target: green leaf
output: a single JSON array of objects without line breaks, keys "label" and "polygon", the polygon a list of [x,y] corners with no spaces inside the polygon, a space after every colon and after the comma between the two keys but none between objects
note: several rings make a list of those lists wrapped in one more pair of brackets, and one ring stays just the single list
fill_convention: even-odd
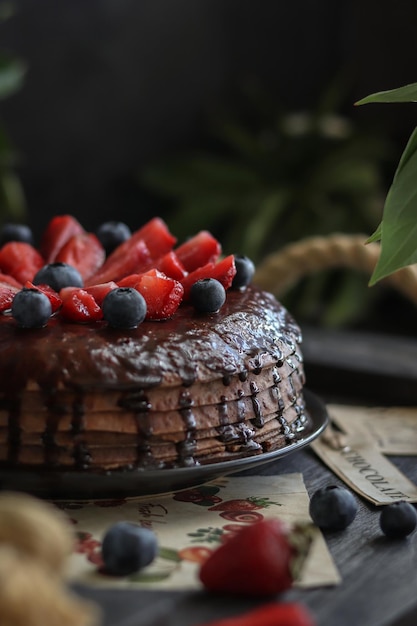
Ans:
[{"label": "green leaf", "polygon": [[379,241],[381,240],[382,226],[382,221],[378,226],[377,228],[371,236],[367,239],[366,243],[370,243]]},{"label": "green leaf", "polygon": [[211,194],[214,188],[220,194],[248,191],[259,185],[260,180],[257,174],[249,167],[225,158],[200,155],[195,155],[185,159],[179,159],[158,167],[148,169],[143,175],[142,179],[148,187],[165,194],[177,197],[189,197],[196,194],[200,196],[204,193]]},{"label": "green leaf", "polygon": [[164,547],[160,547],[158,552],[158,556],[161,558],[179,563],[182,560],[178,553],[178,551],[174,549]]},{"label": "green leaf", "polygon": [[383,217],[380,229],[381,237],[381,253],[376,267],[370,281],[370,286],[401,268],[417,262],[417,187],[416,183],[417,161],[417,127],[409,140],[399,164],[385,202]]},{"label": "green leaf", "polygon": [[246,253],[253,258],[258,258],[267,235],[273,230],[275,224],[288,204],[289,193],[287,189],[283,188],[266,197],[257,209],[255,209],[252,217],[248,222],[244,237],[242,244]]},{"label": "green leaf", "polygon": [[417,102],[417,83],[412,83],[395,89],[382,91],[369,95],[355,103],[355,105],[361,105],[371,103],[389,103],[412,102]]},{"label": "green leaf", "polygon": [[11,95],[21,87],[26,70],[25,64],[16,59],[0,58],[0,99],[3,99]]}]

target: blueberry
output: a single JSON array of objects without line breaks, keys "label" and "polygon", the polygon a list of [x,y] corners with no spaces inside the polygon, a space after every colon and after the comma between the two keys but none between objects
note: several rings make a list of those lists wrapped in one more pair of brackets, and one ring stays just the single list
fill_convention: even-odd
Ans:
[{"label": "blueberry", "polygon": [[117,328],[123,328],[127,329],[136,328],[145,318],[147,310],[146,302],[142,295],[134,288],[125,288],[122,287],[114,289],[107,294],[104,299],[102,304],[103,316],[110,326]]},{"label": "blueberry", "polygon": [[225,302],[226,298],[226,293],[222,284],[214,278],[205,278],[199,280],[192,285],[190,292],[190,301],[197,311],[205,313],[213,313],[218,312]]},{"label": "blueberry", "polygon": [[100,225],[96,231],[96,235],[106,251],[106,255],[108,255],[119,245],[131,237],[131,230],[125,223],[117,221],[109,221]]},{"label": "blueberry", "polygon": [[322,529],[333,530],[342,530],[349,526],[354,519],[356,515],[358,508],[357,502],[351,492],[344,488],[336,485],[331,485],[317,490],[311,497],[309,508],[310,515],[314,523]]},{"label": "blueberry", "polygon": [[34,241],[33,238],[33,234],[30,228],[24,224],[6,223],[2,227],[0,231],[0,247],[7,243],[11,241],[15,241],[27,243],[33,245]]},{"label": "blueberry", "polygon": [[409,502],[403,501],[399,501],[385,506],[382,510],[380,516],[380,528],[385,535],[390,538],[403,538],[410,534],[417,527],[417,514],[416,510]]},{"label": "blueberry", "polygon": [[63,288],[71,286],[83,288],[83,280],[81,275],[77,269],[70,265],[62,262],[58,262],[43,266],[36,274],[33,280],[33,284],[37,285],[44,284],[48,285],[57,292],[58,292]]},{"label": "blueberry", "polygon": [[151,530],[130,522],[118,522],[109,528],[104,537],[102,543],[102,556],[106,571],[110,574],[117,576],[125,576],[135,573],[152,562],[156,557],[158,550],[158,543],[155,533]]},{"label": "blueberry", "polygon": [[251,282],[255,272],[255,266],[251,259],[246,256],[240,255],[235,255],[235,259],[236,273],[233,279],[232,286],[233,289],[243,289],[248,286]]},{"label": "blueberry", "polygon": [[31,289],[23,288],[21,291],[17,292],[13,299],[12,308],[12,316],[20,327],[25,328],[40,328],[46,325],[52,313],[52,308],[49,298],[43,293],[36,289]]}]

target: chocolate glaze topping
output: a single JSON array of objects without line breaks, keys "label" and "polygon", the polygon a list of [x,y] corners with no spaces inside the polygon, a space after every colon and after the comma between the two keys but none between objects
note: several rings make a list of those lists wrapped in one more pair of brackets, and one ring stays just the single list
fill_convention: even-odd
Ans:
[{"label": "chocolate glaze topping", "polygon": [[293,352],[300,339],[300,329],[286,310],[271,295],[250,287],[243,292],[229,291],[225,304],[218,314],[204,315],[196,314],[190,306],[181,306],[174,318],[161,322],[144,322],[137,329],[124,331],[114,330],[103,324],[79,325],[62,322],[58,317],[51,320],[46,328],[33,330],[19,329],[11,317],[0,316],[0,391],[7,396],[25,388],[29,381],[35,382],[50,395],[52,389],[65,387],[81,391],[107,389],[142,389],[162,385],[175,385],[190,386],[196,381],[203,382],[222,377],[226,383],[231,376],[239,375],[243,381],[248,371],[260,372],[264,366],[282,362],[284,357]]}]

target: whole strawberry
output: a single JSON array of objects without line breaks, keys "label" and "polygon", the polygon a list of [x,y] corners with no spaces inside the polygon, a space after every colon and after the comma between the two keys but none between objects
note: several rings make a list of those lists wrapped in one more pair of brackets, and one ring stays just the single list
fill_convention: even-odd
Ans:
[{"label": "whole strawberry", "polygon": [[[309,534],[302,529],[291,530],[278,519],[264,519],[247,526],[244,526],[216,549],[201,566],[199,577],[205,588],[211,591],[260,596],[269,596],[285,591],[293,585],[294,576],[292,567],[295,562],[299,563],[300,550],[304,550],[310,543]],[[293,542],[293,535],[299,536],[297,542]],[[299,541],[304,534],[306,541]]]}]

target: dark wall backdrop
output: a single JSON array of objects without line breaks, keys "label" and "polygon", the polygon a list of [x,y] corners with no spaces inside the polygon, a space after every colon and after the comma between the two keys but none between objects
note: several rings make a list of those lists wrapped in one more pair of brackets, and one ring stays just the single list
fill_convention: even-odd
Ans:
[{"label": "dark wall backdrop", "polygon": [[416,0],[401,0],[395,4],[387,0],[293,0],[287,3],[280,0],[136,0],[15,0],[16,15],[0,26],[0,48],[14,52],[29,64],[23,89],[0,105],[0,116],[21,156],[19,170],[27,196],[30,223],[37,232],[54,213],[71,212],[90,228],[103,219],[123,219],[135,226],[159,209],[137,184],[136,175],[148,164],[166,154],[205,142],[205,114],[212,108],[236,98],[243,83],[255,76],[271,94],[278,94],[291,109],[308,108],[341,68],[349,70],[351,85],[347,100],[347,113],[371,120],[381,117],[387,132],[401,143],[411,130],[415,113],[406,104],[402,109],[379,106],[353,111],[353,100],[374,91],[417,81],[417,49],[415,42]]}]

